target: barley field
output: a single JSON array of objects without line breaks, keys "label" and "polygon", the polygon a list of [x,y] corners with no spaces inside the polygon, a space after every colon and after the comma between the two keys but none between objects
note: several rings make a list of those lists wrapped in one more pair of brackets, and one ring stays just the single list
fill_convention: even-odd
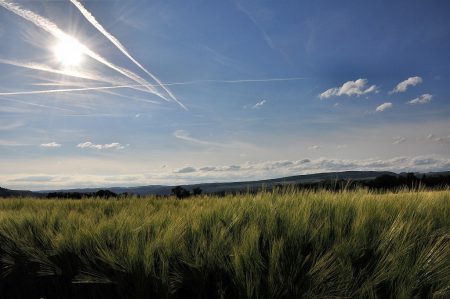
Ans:
[{"label": "barley field", "polygon": [[264,192],[254,195],[202,196],[181,200],[173,198],[143,198],[56,200],[24,198],[0,200],[0,298],[450,298],[450,191],[403,191],[392,193],[373,193],[365,190],[336,192],[283,190],[275,192]]}]

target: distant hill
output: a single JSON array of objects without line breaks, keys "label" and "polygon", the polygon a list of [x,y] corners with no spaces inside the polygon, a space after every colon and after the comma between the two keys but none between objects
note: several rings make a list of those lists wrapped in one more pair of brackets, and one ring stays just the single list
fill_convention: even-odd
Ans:
[{"label": "distant hill", "polygon": [[[311,183],[315,183],[327,180],[370,180],[383,175],[392,175],[397,176],[398,174],[392,172],[368,171],[348,171],[344,172],[338,172],[322,173],[303,175],[284,177],[280,178],[254,181],[235,182],[213,183],[179,185],[190,191],[194,188],[198,187],[205,193],[236,192],[261,189],[263,186],[269,188],[278,185],[289,185]],[[147,185],[149,186],[125,187],[116,187],[86,188],[62,190],[40,191],[41,193],[58,192],[71,192],[92,193],[103,189],[111,191],[118,194],[125,193],[129,193],[141,195],[169,195],[174,186],[160,185]]]},{"label": "distant hill", "polygon": [[[178,185],[191,192],[195,188],[200,188],[202,192],[207,194],[240,192],[261,190],[264,187],[269,189],[275,186],[282,185],[314,184],[332,180],[347,180],[355,182],[362,181],[371,181],[381,176],[386,175],[398,177],[404,177],[408,173],[397,173],[385,171],[347,171],[343,172],[332,172],[293,176],[271,179],[253,181],[212,183]],[[57,190],[46,190],[33,192],[31,191],[19,191],[0,188],[0,197],[23,196],[43,197],[50,193],[58,192],[61,193],[67,193],[71,192],[76,193],[92,194],[101,190],[108,190],[117,194],[124,194],[122,193],[134,194],[143,196],[148,195],[170,195],[172,189],[176,185],[147,185],[149,186],[126,187],[108,187],[67,189]],[[450,176],[450,171],[442,172],[414,173],[419,178],[425,176],[429,177]]]},{"label": "distant hill", "polygon": [[39,197],[43,195],[41,194],[30,191],[12,190],[0,187],[0,197]]}]

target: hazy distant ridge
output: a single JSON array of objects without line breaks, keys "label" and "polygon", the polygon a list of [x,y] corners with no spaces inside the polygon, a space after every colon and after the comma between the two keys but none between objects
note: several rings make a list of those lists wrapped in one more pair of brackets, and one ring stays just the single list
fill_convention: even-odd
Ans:
[{"label": "hazy distant ridge", "polygon": [[[346,171],[344,172],[338,172],[322,173],[292,176],[279,178],[252,181],[232,182],[222,182],[194,184],[178,185],[190,191],[196,187],[200,188],[203,192],[208,194],[217,193],[240,192],[248,190],[257,190],[265,187],[270,188],[277,185],[292,185],[318,183],[328,180],[368,181],[384,175],[400,176],[404,173],[398,174],[393,172],[381,171]],[[87,188],[63,189],[56,190],[28,191],[8,190],[10,189],[0,188],[0,197],[23,196],[43,196],[51,192],[67,192],[90,193],[94,193],[100,190],[108,190],[118,194],[125,193],[143,195],[170,195],[172,188],[177,185],[146,185],[148,186],[126,187],[109,187]],[[445,172],[415,173],[419,177],[425,175],[429,176],[450,175],[449,171]]]}]

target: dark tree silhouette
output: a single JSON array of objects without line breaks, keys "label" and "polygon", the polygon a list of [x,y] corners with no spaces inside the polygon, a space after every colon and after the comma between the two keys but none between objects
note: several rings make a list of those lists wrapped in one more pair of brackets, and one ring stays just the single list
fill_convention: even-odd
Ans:
[{"label": "dark tree silhouette", "polygon": [[190,192],[182,187],[180,186],[179,186],[172,188],[171,193],[171,194],[175,196],[179,199],[182,199],[190,196]]},{"label": "dark tree silhouette", "polygon": [[104,198],[117,197],[117,194],[109,190],[100,190],[94,193],[95,198],[96,197]]},{"label": "dark tree silhouette", "polygon": [[197,187],[196,187],[192,189],[192,194],[195,196],[201,195],[202,193],[203,192],[201,188]]}]

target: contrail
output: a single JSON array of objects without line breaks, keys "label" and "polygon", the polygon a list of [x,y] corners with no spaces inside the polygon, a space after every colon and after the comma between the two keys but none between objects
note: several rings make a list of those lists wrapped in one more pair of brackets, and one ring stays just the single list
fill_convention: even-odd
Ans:
[{"label": "contrail", "polygon": [[28,62],[2,59],[0,57],[0,63],[5,64],[11,65],[19,67],[26,68],[39,71],[47,72],[76,78],[85,79],[107,83],[110,82],[99,76],[85,72],[80,72],[76,70],[63,70],[55,69],[47,65],[39,63],[32,62]]},{"label": "contrail", "polygon": [[[43,83],[33,83],[30,85],[37,86],[51,86],[55,88],[54,86],[60,87],[63,86],[71,86],[74,88],[87,88],[87,86],[86,85],[79,82],[58,81],[54,80],[48,80],[51,82]],[[130,96],[104,89],[102,89],[97,91],[113,95],[119,97],[121,97],[137,101],[154,104],[160,104],[160,102],[158,101],[144,99]],[[95,87],[97,86],[93,86],[91,87]]]},{"label": "contrail", "polygon": [[186,107],[180,102],[178,100],[169,89],[165,87],[159,79],[151,73],[143,66],[133,57],[131,55],[122,43],[105,29],[96,19],[79,1],[75,0],[70,0],[72,4],[74,4],[85,18],[99,31],[107,38],[127,57],[136,65],[143,71],[148,75],[169,95],[171,99],[178,103],[181,106],[186,109]]},{"label": "contrail", "polygon": [[[47,19],[31,11],[21,8],[19,5],[6,2],[4,0],[0,0],[0,5],[19,16],[31,22],[40,28],[46,31],[61,40],[74,40],[71,36],[67,34],[62,30],[54,23]],[[150,91],[160,97],[169,102],[169,100],[155,89],[151,84],[144,79],[132,72],[126,69],[117,66],[93,51],[86,46],[78,42],[83,52],[92,58],[114,70],[145,87]],[[183,105],[180,106],[187,110],[187,108]]]},{"label": "contrail", "polygon": [[112,89],[131,88],[137,85],[124,85],[120,86],[104,86],[96,87],[74,88],[61,89],[41,90],[28,91],[10,92],[6,92],[0,93],[0,96],[22,95],[46,94],[53,93],[69,92],[88,91],[105,90]]},{"label": "contrail", "polygon": [[153,104],[161,104],[161,102],[150,100],[140,98],[136,97],[128,96],[120,93],[114,92],[110,90],[101,90],[99,91],[105,93],[110,94],[116,96],[125,98],[130,99],[136,101],[148,103]]},{"label": "contrail", "polygon": [[294,81],[308,79],[307,77],[290,77],[286,78],[277,78],[255,79],[247,79],[225,80],[219,80],[215,79],[207,80],[197,80],[184,82],[164,83],[163,85],[167,86],[170,85],[185,85],[203,83],[209,83],[207,82],[216,83],[241,83],[262,82],[267,82],[288,81]]},{"label": "contrail", "polygon": [[[106,83],[113,85],[124,85],[127,83],[123,81],[117,81],[117,79],[110,78],[102,76],[87,72],[82,72],[75,70],[63,70],[55,69],[48,65],[39,63],[31,62],[27,62],[12,60],[6,60],[0,58],[0,63],[6,64],[29,69],[51,73],[58,74],[65,76],[95,81]],[[142,85],[135,85],[131,88],[144,92],[155,93],[151,92],[146,88],[142,88]]]},{"label": "contrail", "polygon": [[[102,86],[92,87],[74,88],[60,89],[42,90],[28,91],[10,92],[0,93],[0,96],[9,95],[22,95],[43,94],[54,93],[67,92],[90,91],[97,91],[127,88],[131,88],[142,85],[116,85],[114,86]],[[185,85],[202,83],[206,82],[227,83],[237,83],[260,82],[287,81],[298,80],[305,78],[299,77],[294,78],[279,78],[257,79],[252,79],[230,80],[202,80],[182,82],[166,83],[160,83],[165,86],[180,85]],[[148,85],[150,87],[154,87],[158,85]]]},{"label": "contrail", "polygon": [[31,106],[39,107],[43,108],[54,109],[64,111],[75,112],[74,110],[66,109],[65,108],[61,108],[54,106],[49,106],[40,104],[32,103],[24,101],[16,100],[17,99],[0,98],[0,100],[3,100],[18,103]]}]

